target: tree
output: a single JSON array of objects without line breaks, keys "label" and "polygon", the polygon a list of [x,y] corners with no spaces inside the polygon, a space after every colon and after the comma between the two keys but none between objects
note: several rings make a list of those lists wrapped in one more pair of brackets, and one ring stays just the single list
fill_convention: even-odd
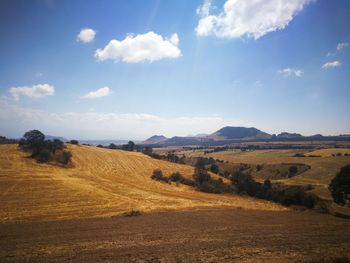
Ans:
[{"label": "tree", "polygon": [[246,174],[240,171],[238,171],[234,173],[231,179],[233,185],[235,185],[237,187],[238,193],[245,192],[249,195],[252,196],[256,196],[256,195],[260,189],[261,185],[261,184],[255,181],[250,174]]},{"label": "tree", "polygon": [[153,173],[151,177],[151,179],[155,180],[160,181],[168,182],[170,180],[166,177],[165,177],[160,169],[155,169],[153,172]]},{"label": "tree", "polygon": [[75,145],[79,144],[78,140],[70,140],[70,143]]},{"label": "tree", "polygon": [[126,151],[134,151],[135,147],[135,143],[133,141],[129,141],[128,144],[124,145],[122,145],[122,149]]},{"label": "tree", "polygon": [[110,149],[117,149],[117,145],[116,145],[113,143],[112,143],[107,147]]},{"label": "tree", "polygon": [[341,168],[341,169],[337,174],[332,180],[329,186],[329,189],[335,202],[341,205],[345,205],[346,203],[350,201],[350,165],[346,165]]},{"label": "tree", "polygon": [[43,147],[45,136],[43,133],[38,130],[31,130],[27,132],[23,136],[25,140],[24,144],[26,148],[32,152],[32,157],[34,157],[38,155]]},{"label": "tree", "polygon": [[290,175],[294,175],[297,174],[298,170],[298,167],[294,165],[293,165],[289,167],[289,173]]},{"label": "tree", "polygon": [[196,168],[193,177],[194,180],[197,185],[201,185],[205,182],[206,182],[210,181],[211,177],[205,170],[200,168]]},{"label": "tree", "polygon": [[210,168],[210,171],[216,174],[220,173],[219,172],[219,166],[215,164],[212,164]]},{"label": "tree", "polygon": [[172,173],[169,178],[170,181],[175,182],[182,182],[184,178],[181,173],[177,172],[173,173]]}]

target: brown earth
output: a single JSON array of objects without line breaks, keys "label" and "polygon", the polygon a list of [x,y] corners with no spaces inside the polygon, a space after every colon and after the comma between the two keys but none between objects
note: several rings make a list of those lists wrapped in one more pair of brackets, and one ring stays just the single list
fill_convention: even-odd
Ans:
[{"label": "brown earth", "polygon": [[314,262],[333,262],[335,258],[345,257],[350,258],[350,220],[342,219],[332,216],[309,211],[267,211],[236,209],[212,209],[197,211],[178,211],[150,213],[135,217],[122,217],[85,219],[61,221],[9,223],[0,225],[0,254],[1,262],[299,262],[303,261]]}]

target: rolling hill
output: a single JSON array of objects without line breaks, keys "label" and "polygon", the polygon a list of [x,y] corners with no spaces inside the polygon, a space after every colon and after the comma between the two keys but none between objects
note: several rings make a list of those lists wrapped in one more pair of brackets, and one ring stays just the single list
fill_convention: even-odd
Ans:
[{"label": "rolling hill", "polygon": [[155,135],[151,137],[142,142],[142,144],[154,144],[161,143],[167,140],[168,138],[162,135]]},{"label": "rolling hill", "polygon": [[271,135],[253,127],[249,128],[243,127],[232,127],[229,126],[222,128],[219,130],[208,136],[208,138],[211,138],[216,141],[233,140],[243,140],[262,139],[268,139],[272,137]]},{"label": "rolling hill", "polygon": [[72,145],[67,146],[73,155],[74,168],[64,168],[49,164],[40,164],[29,158],[14,145],[0,145],[0,191],[1,195],[0,204],[0,222],[24,220],[50,220],[113,216],[134,209],[144,211],[184,210],[211,207],[243,207],[248,209],[269,210],[285,210],[285,208],[273,203],[237,196],[208,194],[196,191],[192,188],[181,185],[161,183],[150,179],[153,169],[160,168],[166,176],[178,171],[188,178],[192,177],[194,167],[153,159],[141,153],[104,149],[90,146]]}]

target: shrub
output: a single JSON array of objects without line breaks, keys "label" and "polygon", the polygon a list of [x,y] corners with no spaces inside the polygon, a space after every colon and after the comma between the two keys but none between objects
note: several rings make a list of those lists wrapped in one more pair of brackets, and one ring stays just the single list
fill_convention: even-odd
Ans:
[{"label": "shrub", "polygon": [[45,163],[43,162],[48,162],[51,158],[51,154],[49,150],[47,149],[44,149],[40,150],[40,151],[38,155],[37,161],[40,162]]},{"label": "shrub", "polygon": [[135,147],[135,143],[133,141],[129,141],[127,144],[123,145],[122,146],[122,150],[129,151],[134,151]]},{"label": "shrub", "polygon": [[255,182],[251,175],[250,175],[239,171],[234,173],[231,180],[233,185],[235,185],[237,189],[238,194],[239,193],[243,191],[247,192],[249,196],[256,196],[260,189],[261,185],[260,183]]},{"label": "shrub", "polygon": [[107,147],[110,149],[117,149],[117,145],[116,145],[113,143],[112,143]]},{"label": "shrub", "polygon": [[54,160],[58,163],[65,165],[66,165],[70,162],[72,155],[69,151],[65,151],[61,150],[60,151],[56,151],[56,153],[54,155]]},{"label": "shrub", "polygon": [[193,176],[194,182],[198,185],[200,185],[204,183],[205,182],[209,181],[211,178],[211,176],[203,169],[197,168],[196,167],[195,172]]},{"label": "shrub", "polygon": [[196,188],[200,191],[210,193],[219,193],[232,192],[232,187],[228,185],[225,184],[221,178],[217,179],[213,179],[204,169],[200,169],[196,168],[193,176],[194,180],[194,184]]},{"label": "shrub", "polygon": [[172,173],[169,178],[170,181],[175,182],[182,182],[185,178],[180,174],[182,173],[176,172],[174,173]]},{"label": "shrub", "polygon": [[257,166],[256,164],[256,171],[258,171],[258,172],[262,170],[263,166],[263,165],[258,164]]},{"label": "shrub", "polygon": [[153,172],[152,177],[151,175],[151,179],[158,181],[162,181],[167,182],[169,181],[169,178],[165,177],[160,169],[155,169]]},{"label": "shrub", "polygon": [[220,173],[219,172],[219,166],[215,164],[212,164],[210,168],[210,171],[216,174]]},{"label": "shrub", "polygon": [[345,205],[346,203],[350,201],[350,165],[346,165],[341,168],[341,169],[337,174],[332,180],[329,186],[329,190],[330,190],[334,201],[339,204],[341,205]]},{"label": "shrub", "polygon": [[289,170],[289,175],[292,176],[298,173],[298,167],[294,165],[292,165],[291,167],[290,165],[288,172]]},{"label": "shrub", "polygon": [[78,140],[70,140],[70,144],[74,144],[75,145],[79,144]]},{"label": "shrub", "polygon": [[125,211],[124,216],[129,217],[140,216],[143,214],[138,210],[132,210],[128,212],[126,212]]}]

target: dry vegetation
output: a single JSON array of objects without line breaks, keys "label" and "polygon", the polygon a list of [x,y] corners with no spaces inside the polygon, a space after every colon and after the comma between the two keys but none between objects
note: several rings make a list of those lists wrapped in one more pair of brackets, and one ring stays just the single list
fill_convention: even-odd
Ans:
[{"label": "dry vegetation", "polygon": [[26,158],[26,154],[18,150],[16,145],[0,145],[0,189],[1,193],[0,206],[0,218],[1,222],[17,220],[43,220],[96,217],[117,215],[133,209],[145,212],[152,211],[212,207],[245,207],[249,209],[278,210],[286,210],[281,206],[268,202],[228,195],[215,195],[198,192],[189,187],[180,185],[161,183],[150,179],[153,170],[159,168],[168,176],[175,171],[182,173],[186,178],[191,178],[193,173],[193,167],[153,159],[140,153],[103,149],[85,146],[69,145],[68,149],[72,152],[74,168],[64,168],[49,164],[38,164],[32,159]]},{"label": "dry vegetation", "polygon": [[[160,168],[167,177],[176,170],[187,178],[192,178],[193,167],[154,159],[139,153],[76,145],[69,145],[68,149],[73,154],[73,168],[65,168],[50,164],[40,164],[29,158],[14,145],[0,145],[0,221],[0,262],[101,262],[157,262],[293,262],[297,261],[318,262],[348,262],[334,260],[339,259],[350,260],[350,220],[339,218],[309,210],[295,211],[267,201],[234,195],[208,194],[196,191],[191,187],[154,181],[150,177],[154,169]],[[217,158],[255,163],[267,162],[271,158],[277,163],[295,159],[294,152],[283,152],[279,158],[274,152],[225,153],[216,153]],[[326,167],[331,167],[331,173],[348,160],[343,157],[328,157],[329,152],[323,152],[326,156],[320,160],[303,157],[305,161],[309,160],[320,172]],[[300,177],[310,180],[316,180],[308,171],[290,179]],[[326,184],[332,175],[320,174],[320,184]]]}]

